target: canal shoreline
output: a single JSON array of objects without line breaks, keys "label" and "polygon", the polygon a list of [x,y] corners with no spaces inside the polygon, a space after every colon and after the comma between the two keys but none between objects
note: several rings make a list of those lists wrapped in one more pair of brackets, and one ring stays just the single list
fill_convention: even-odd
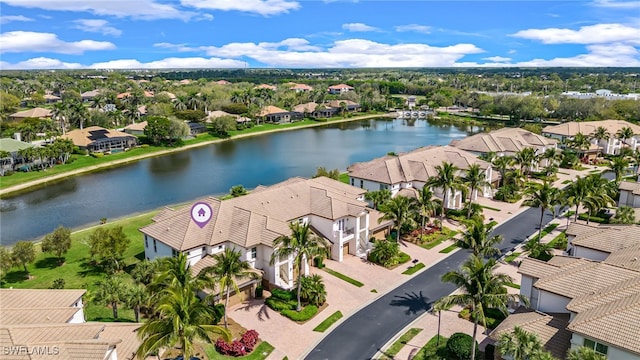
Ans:
[{"label": "canal shoreline", "polygon": [[323,126],[340,123],[385,117],[392,118],[397,118],[397,113],[383,113],[381,114],[375,114],[356,116],[349,118],[292,127],[241,134],[225,139],[216,139],[188,145],[135,156],[129,158],[110,161],[104,163],[70,171],[30,181],[12,186],[4,189],[0,189],[0,198],[26,191],[32,188],[43,186],[50,182],[56,182],[71,177],[85,174],[108,168],[115,167],[127,164],[151,157],[161,156],[221,142],[279,132],[288,131]]}]

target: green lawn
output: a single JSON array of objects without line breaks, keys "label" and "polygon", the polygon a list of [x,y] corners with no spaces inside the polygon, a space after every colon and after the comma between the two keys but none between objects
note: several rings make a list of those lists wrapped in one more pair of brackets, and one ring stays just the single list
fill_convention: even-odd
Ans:
[{"label": "green lawn", "polygon": [[481,206],[481,207],[486,209],[495,211],[499,212],[502,210],[500,209],[487,206]]},{"label": "green lawn", "polygon": [[354,285],[358,287],[361,287],[365,285],[361,282],[331,269],[324,267],[323,270],[332,275],[338,278]]},{"label": "green lawn", "polygon": [[395,358],[395,357],[406,344],[418,334],[423,330],[419,328],[411,328],[405,333],[397,340],[386,350],[381,352],[384,354],[378,360],[390,360]]},{"label": "green lawn", "polygon": [[262,360],[267,358],[275,348],[272,345],[265,341],[261,341],[257,346],[250,354],[243,356],[239,357],[235,357],[223,355],[218,353],[215,349],[215,345],[207,345],[205,348],[206,355],[209,360],[225,360],[229,359],[250,360]]},{"label": "green lawn", "polygon": [[[99,269],[93,266],[88,257],[89,246],[86,242],[93,229],[86,229],[72,234],[72,246],[65,258],[65,263],[61,266],[57,266],[57,259],[46,253],[39,253],[33,263],[27,267],[33,279],[26,280],[24,271],[15,267],[3,277],[0,286],[4,288],[26,288],[45,289],[50,287],[55,279],[64,278],[66,289],[86,289],[90,292],[96,288],[96,283],[107,276]],[[144,247],[142,235],[137,229],[149,223],[156,212],[153,212],[101,225],[105,227],[122,226],[125,233],[132,241],[124,256],[125,269],[129,269],[144,257]],[[96,305],[87,300],[85,311],[87,320],[92,321],[98,320],[105,321],[112,321],[112,311],[106,307]],[[134,319],[133,312],[122,305],[119,311],[121,320],[130,321]],[[123,276],[127,279],[131,279],[128,273],[123,272]],[[85,301],[90,297],[86,296]]]},{"label": "green lawn", "polygon": [[349,184],[349,177],[348,172],[344,172],[339,175],[339,181],[345,183],[345,184]]},{"label": "green lawn", "polygon": [[421,263],[418,263],[410,267],[401,274],[410,275],[411,275],[415,273],[420,270],[420,269],[425,268],[425,264]]},{"label": "green lawn", "polygon": [[343,317],[343,314],[339,311],[337,311],[331,315],[312,330],[318,332],[323,332],[325,331],[341,318]]},{"label": "green lawn", "polygon": [[513,261],[519,256],[522,254],[519,252],[514,252],[508,256],[504,259],[506,263],[509,263]]},{"label": "green lawn", "polygon": [[556,223],[552,223],[554,224],[550,224],[547,226],[542,230],[541,234],[536,234],[536,236],[532,239],[536,239],[538,241],[545,236],[551,232],[557,227],[560,225]]},{"label": "green lawn", "polygon": [[449,253],[455,249],[458,248],[458,245],[455,243],[439,251],[439,253]]},{"label": "green lawn", "polygon": [[448,359],[446,345],[448,338],[441,336],[436,335],[427,342],[423,347],[416,355],[412,360],[429,360]]}]

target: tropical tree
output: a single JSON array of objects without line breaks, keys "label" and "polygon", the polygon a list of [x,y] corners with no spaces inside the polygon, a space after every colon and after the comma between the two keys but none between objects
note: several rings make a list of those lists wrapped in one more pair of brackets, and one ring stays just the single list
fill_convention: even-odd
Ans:
[{"label": "tropical tree", "polygon": [[318,167],[316,170],[316,174],[312,177],[314,178],[324,176],[335,180],[339,180],[340,172],[338,169],[330,170],[328,170],[324,167]]},{"label": "tropical tree", "polygon": [[490,308],[500,309],[506,316],[509,302],[519,299],[524,303],[528,303],[528,299],[521,295],[509,294],[506,289],[507,284],[512,282],[512,278],[505,274],[495,274],[494,270],[497,265],[495,258],[486,260],[473,255],[462,264],[459,270],[447,272],[442,277],[443,282],[451,283],[459,287],[459,293],[446,296],[438,300],[434,306],[439,309],[448,309],[456,305],[470,308],[474,324],[472,340],[471,360],[475,360],[475,346],[479,319],[483,321],[486,329],[485,311]]},{"label": "tropical tree", "polygon": [[493,223],[485,224],[482,218],[478,217],[473,217],[464,222],[465,228],[462,238],[458,242],[462,248],[471,249],[474,256],[490,256],[500,254],[500,250],[494,246],[502,241],[502,235],[492,235],[494,227]]},{"label": "tropical tree", "polygon": [[545,180],[542,184],[536,183],[532,183],[525,188],[525,194],[528,198],[523,201],[522,206],[536,207],[540,208],[539,233],[538,239],[541,238],[542,227],[545,210],[551,209],[555,214],[555,206],[561,204],[561,192],[550,183]]},{"label": "tropical tree", "polygon": [[230,188],[230,195],[233,197],[237,197],[245,195],[248,193],[247,189],[242,185],[236,185]]},{"label": "tropical tree", "polygon": [[500,186],[503,186],[504,184],[506,172],[513,162],[513,158],[509,156],[499,156],[494,159],[493,164],[501,175],[500,184]]},{"label": "tropical tree", "polygon": [[535,358],[536,354],[543,351],[543,345],[535,333],[525,331],[520,326],[515,326],[512,332],[505,332],[500,335],[497,347],[499,350],[501,355],[506,356],[510,356],[515,360],[531,360]]},{"label": "tropical tree", "polygon": [[555,148],[547,148],[540,156],[541,159],[546,159],[547,161],[547,167],[551,164],[556,164],[562,160],[562,152]]},{"label": "tropical tree", "polygon": [[615,215],[611,221],[611,222],[621,224],[632,224],[636,222],[634,209],[628,206],[620,206],[617,210]]},{"label": "tropical tree", "polygon": [[574,221],[577,221],[578,216],[578,212],[579,206],[583,204],[585,198],[586,199],[590,192],[589,183],[586,177],[580,177],[578,176],[573,183],[569,184],[564,190],[564,196],[566,197],[566,201],[569,206],[575,206]]},{"label": "tropical tree", "polygon": [[400,252],[399,247],[399,243],[395,241],[391,241],[386,239],[384,240],[376,240],[373,248],[369,254],[369,260],[379,264],[385,267],[393,266],[396,262]]},{"label": "tropical tree", "polygon": [[[611,136],[611,135],[605,127],[601,126],[597,127],[595,131],[592,133],[591,138],[597,140],[598,144],[598,146],[602,149],[602,148],[600,144],[602,140],[609,140]],[[603,151],[602,150],[599,152],[603,153]]]},{"label": "tropical tree", "polygon": [[227,247],[224,251],[213,256],[215,264],[209,267],[204,268],[199,275],[211,276],[211,281],[218,286],[219,294],[219,298],[222,298],[221,294],[225,291],[225,301],[224,324],[225,329],[228,329],[227,311],[229,299],[231,294],[231,290],[240,295],[240,290],[238,286],[238,281],[248,278],[253,279],[259,278],[258,273],[253,269],[248,261],[242,259],[242,252]]},{"label": "tropical tree", "polygon": [[4,275],[7,272],[14,266],[13,264],[13,260],[11,252],[6,248],[1,246],[0,247],[0,275]]},{"label": "tropical tree", "polygon": [[158,267],[158,261],[152,261],[144,260],[137,263],[131,271],[131,275],[135,282],[139,284],[146,285],[144,286],[151,284],[155,275],[156,270]]},{"label": "tropical tree", "polygon": [[378,221],[387,220],[393,220],[396,224],[397,230],[396,237],[396,241],[400,241],[401,237],[401,230],[403,226],[412,221],[412,214],[416,208],[416,199],[399,195],[393,198],[392,198],[379,206],[379,210],[384,214]]},{"label": "tropical tree", "polygon": [[310,276],[304,276],[299,280],[302,281],[301,290],[301,297],[303,298],[311,304],[319,307],[325,303],[327,294],[323,279],[320,275],[314,274]]},{"label": "tropical tree", "polygon": [[29,276],[29,272],[27,266],[34,261],[36,256],[36,252],[35,247],[33,242],[21,240],[15,243],[11,251],[12,255],[12,263],[16,266],[22,266],[27,276]]},{"label": "tropical tree", "polygon": [[590,142],[588,137],[580,132],[578,132],[573,138],[568,141],[568,144],[573,148],[579,150],[585,150],[589,149],[590,145]]},{"label": "tropical tree", "polygon": [[134,311],[135,321],[139,323],[140,321],[140,316],[141,308],[147,304],[149,300],[149,294],[146,289],[143,285],[136,284],[126,287],[124,294],[124,303]]},{"label": "tropical tree", "polygon": [[446,215],[446,209],[448,205],[449,197],[449,192],[460,191],[466,191],[466,189],[462,182],[461,178],[456,173],[459,169],[451,163],[443,162],[442,165],[435,165],[436,175],[428,179],[425,186],[441,188],[443,192],[443,198],[441,212],[443,219]]},{"label": "tropical tree", "polygon": [[522,172],[527,176],[529,175],[531,169],[537,160],[536,150],[530,147],[526,147],[514,154],[514,162],[519,165]]},{"label": "tropical tree", "polygon": [[547,243],[541,243],[539,235],[538,237],[530,239],[523,244],[523,250],[527,253],[529,257],[544,261],[547,261],[553,257],[552,247]]},{"label": "tropical tree", "polygon": [[158,260],[156,273],[148,287],[154,300],[161,296],[164,290],[172,287],[191,288],[195,291],[203,289],[206,285],[206,278],[192,275],[190,264],[186,254],[181,252],[175,256],[162,258]]},{"label": "tropical tree", "polygon": [[621,156],[616,156],[610,161],[609,170],[615,173],[615,180],[618,185],[621,181],[623,176],[629,168],[629,161],[625,158]]},{"label": "tropical tree", "polygon": [[567,360],[606,360],[607,358],[606,356],[601,354],[590,348],[583,346],[579,346],[581,347],[574,348],[570,350],[567,356]]},{"label": "tropical tree", "polygon": [[221,326],[212,325],[216,318],[214,308],[202,302],[195,294],[194,288],[190,286],[182,287],[174,284],[163,290],[162,296],[155,305],[156,315],[141,326],[138,331],[138,336],[142,341],[137,353],[138,359],[145,359],[148,355],[159,352],[162,348],[172,347],[181,352],[185,359],[190,359],[194,352],[194,342],[199,341],[211,342],[211,337],[215,334],[221,335],[226,341],[230,341],[231,337],[230,333]]},{"label": "tropical tree", "polygon": [[621,140],[624,145],[628,145],[627,140],[631,138],[635,135],[633,130],[631,128],[627,126],[627,127],[620,128],[616,134],[616,137]]},{"label": "tropical tree", "polygon": [[383,189],[378,191],[368,191],[365,195],[365,200],[371,201],[374,209],[378,209],[378,207],[386,202],[391,199],[392,195],[391,191],[387,189]]},{"label": "tropical tree", "polygon": [[98,283],[95,291],[91,296],[94,303],[110,306],[112,310],[114,319],[118,319],[119,314],[118,311],[118,305],[124,302],[126,298],[127,287],[123,280],[120,276],[109,276]]},{"label": "tropical tree", "polygon": [[421,235],[423,235],[427,219],[435,214],[439,205],[438,201],[433,197],[433,193],[428,186],[423,186],[419,192],[416,200],[416,204],[419,210],[419,214],[421,218]]},{"label": "tropical tree", "polygon": [[275,239],[273,245],[274,250],[271,257],[270,264],[274,265],[277,260],[283,258],[293,258],[293,264],[298,269],[297,282],[297,305],[296,310],[301,312],[301,284],[300,280],[304,264],[310,259],[320,256],[326,256],[330,245],[327,240],[316,235],[310,230],[308,223],[303,224],[295,223],[290,224],[291,236],[282,236]]},{"label": "tropical tree", "polygon": [[[479,164],[471,164],[462,178],[463,183],[469,188],[469,201],[473,203],[473,199],[476,194],[476,190],[491,186],[491,185],[487,180],[485,170],[481,168]],[[467,217],[471,217],[471,209],[470,207],[467,213]]]},{"label": "tropical tree", "polygon": [[58,259],[59,266],[63,263],[64,255],[71,247],[71,230],[68,228],[66,228],[61,225],[57,228],[51,233],[47,234],[42,241],[41,248],[43,252],[49,252],[54,254]]},{"label": "tropical tree", "polygon": [[124,229],[120,226],[108,228],[98,227],[89,237],[90,255],[94,260],[99,261],[106,265],[111,270],[119,270],[121,267],[120,261],[124,254],[130,243],[130,240],[123,230]]}]

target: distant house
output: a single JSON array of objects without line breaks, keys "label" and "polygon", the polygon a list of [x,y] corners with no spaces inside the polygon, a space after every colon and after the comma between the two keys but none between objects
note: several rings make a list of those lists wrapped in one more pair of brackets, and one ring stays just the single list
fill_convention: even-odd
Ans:
[{"label": "distant house", "polygon": [[131,124],[125,127],[124,130],[125,133],[133,135],[144,135],[144,129],[145,129],[147,125],[147,121],[143,121],[137,123]]},{"label": "distant house", "polygon": [[[563,142],[572,139],[578,132],[586,136],[592,136],[598,127],[602,127],[606,129],[610,136],[608,140],[601,140],[591,139],[592,149],[596,151],[602,150],[603,153],[612,155],[619,154],[620,150],[623,146],[632,149],[630,150],[640,149],[640,126],[621,120],[604,120],[600,121],[569,122],[558,125],[548,126],[543,129],[542,135],[557,139]],[[626,127],[631,128],[634,134],[632,138],[626,139],[626,143],[616,137],[616,133],[620,130]]]},{"label": "distant house", "polygon": [[159,96],[163,95],[166,96],[172,101],[177,99],[177,96],[173,93],[167,91],[163,91],[157,94]]},{"label": "distant house", "polygon": [[226,80],[219,80],[215,82],[216,84],[221,85],[229,85],[232,83]]},{"label": "distant house", "polygon": [[45,101],[47,104],[56,103],[60,101],[61,101],[61,97],[50,94],[45,94],[44,97]]},{"label": "distant house", "polygon": [[95,97],[101,94],[101,90],[95,89],[97,90],[93,90],[81,93],[80,95],[83,102],[88,102],[92,101]]},{"label": "distant house", "polygon": [[[120,93],[117,95],[117,99],[123,99],[128,97],[132,95],[131,94],[130,92],[123,92],[125,93]],[[154,97],[154,93],[149,91],[144,91],[143,94],[143,96],[148,98],[153,97]]]},{"label": "distant house", "polygon": [[91,152],[116,152],[125,151],[139,144],[136,136],[119,131],[111,130],[96,126],[92,126],[81,130],[79,129],[73,130],[62,136],[61,137],[65,139],[70,139],[74,144],[82,149],[85,149]]},{"label": "distant house", "polygon": [[620,265],[629,268],[634,268],[640,271],[640,261],[634,261],[622,262],[618,261],[621,255],[627,255],[629,260],[633,258],[633,252],[637,255],[640,245],[640,226],[636,225],[588,225],[576,223],[571,223],[566,232],[568,241],[567,252],[571,256],[610,263]]},{"label": "distant house", "polygon": [[353,91],[355,89],[354,88],[348,85],[344,84],[339,84],[337,85],[333,85],[328,87],[328,93],[331,94],[336,94],[338,95],[349,91]]},{"label": "distant house", "polygon": [[416,105],[416,97],[414,96],[410,96],[406,98],[405,104],[409,109],[413,109]]},{"label": "distant house", "polygon": [[350,100],[345,100],[339,99],[341,100],[331,100],[326,102],[325,105],[330,107],[335,108],[339,111],[338,112],[342,111],[343,105],[347,112],[355,112],[359,111],[361,107],[359,103],[354,102]]},{"label": "distant house", "polygon": [[313,87],[310,86],[305,84],[293,84],[289,89],[294,91],[298,93],[301,92],[308,92],[313,91]]},{"label": "distant house", "polygon": [[[402,193],[415,196],[415,191],[421,189],[430,178],[437,175],[436,166],[441,166],[444,162],[451,163],[460,169],[457,175],[464,175],[464,171],[472,164],[477,164],[484,170],[487,181],[492,184],[497,181],[493,173],[491,164],[466,151],[449,146],[428,146],[398,155],[388,155],[368,162],[352,164],[347,168],[350,184],[357,187],[363,188],[369,191],[390,190],[393,196]],[[441,189],[433,189],[435,195],[445,199],[447,208],[460,209],[463,205],[464,200],[462,192],[449,189],[445,195]],[[477,189],[472,196],[472,200],[479,196],[492,197],[492,191],[490,186],[482,189]]]},{"label": "distant house", "polygon": [[6,170],[13,170],[15,165],[16,164],[23,163],[24,159],[19,155],[19,151],[27,148],[34,147],[33,144],[20,141],[9,138],[2,138],[0,141],[0,150],[9,152],[9,157],[5,158],[0,158],[0,168],[3,175]]},{"label": "distant house", "polygon": [[254,89],[264,89],[273,90],[273,91],[277,90],[277,87],[275,86],[270,85],[266,84],[261,84],[259,85],[254,87]]},{"label": "distant house", "polygon": [[257,115],[261,118],[266,122],[279,123],[289,123],[293,121],[293,115],[290,111],[279,108],[275,106],[270,105],[263,108],[262,111]]},{"label": "distant house", "polygon": [[26,118],[35,118],[50,119],[52,116],[52,112],[48,109],[38,107],[31,109],[17,112],[8,116],[12,120],[22,120]]},{"label": "distant house", "polygon": [[621,206],[629,206],[635,208],[640,208],[640,182],[630,182],[622,181],[619,186],[620,193],[618,205]]},{"label": "distant house", "polygon": [[329,118],[335,116],[339,114],[341,109],[339,108],[330,106],[326,103],[320,104],[313,102],[308,103],[300,104],[293,107],[292,112],[300,114],[304,117],[304,116],[311,117],[316,119]]}]

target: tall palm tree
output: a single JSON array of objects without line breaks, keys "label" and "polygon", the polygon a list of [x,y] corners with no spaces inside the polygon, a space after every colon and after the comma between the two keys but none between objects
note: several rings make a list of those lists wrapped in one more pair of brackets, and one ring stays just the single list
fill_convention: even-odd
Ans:
[{"label": "tall palm tree", "polygon": [[629,167],[629,161],[625,158],[621,156],[617,156],[612,158],[608,169],[615,173],[615,180],[617,184],[619,184],[623,176]]},{"label": "tall palm tree", "polygon": [[542,159],[546,159],[548,163],[547,166],[551,164],[557,164],[562,158],[562,152],[555,148],[548,148],[541,154],[540,158]]},{"label": "tall palm tree", "polygon": [[474,256],[487,256],[498,255],[501,251],[494,246],[502,241],[502,235],[492,235],[493,229],[493,223],[485,224],[481,217],[474,217],[464,222],[465,228],[462,238],[459,242],[462,247],[467,249],[471,249]]},{"label": "tall palm tree", "polygon": [[523,201],[522,206],[538,207],[540,210],[539,233],[538,240],[540,240],[541,236],[544,214],[547,209],[551,209],[555,214],[555,206],[561,204],[561,192],[550,183],[545,180],[542,184],[536,183],[531,184],[525,188],[525,194],[528,198]]},{"label": "tall palm tree", "polygon": [[525,331],[520,326],[515,326],[512,332],[505,332],[500,335],[497,348],[499,349],[501,355],[511,356],[515,360],[530,360],[535,358],[536,354],[543,351],[543,345],[535,333]]},{"label": "tall palm tree", "polygon": [[228,328],[227,311],[230,294],[232,289],[239,295],[240,291],[237,281],[248,278],[255,279],[259,277],[258,273],[253,269],[248,261],[242,259],[242,252],[226,247],[224,251],[213,256],[215,264],[202,270],[200,274],[205,275],[209,275],[212,277],[211,281],[219,285],[220,297],[223,290],[226,294],[225,299],[224,325],[227,330]]},{"label": "tall palm tree", "polygon": [[125,292],[124,301],[126,305],[133,309],[136,322],[140,322],[140,316],[141,308],[147,304],[149,299],[149,295],[146,289],[143,285],[136,284],[128,287]]},{"label": "tall palm tree", "polygon": [[379,210],[384,214],[379,221],[386,220],[393,220],[396,224],[397,229],[396,240],[400,242],[401,236],[401,227],[412,220],[411,214],[416,210],[416,199],[399,195],[378,206]]},{"label": "tall palm tree", "polygon": [[[602,148],[599,143],[603,140],[609,140],[611,136],[611,135],[605,127],[600,126],[598,127],[597,127],[595,131],[592,133],[591,138],[597,140],[598,144],[598,146],[602,149]],[[599,152],[603,153],[603,151],[602,150]]]},{"label": "tall palm tree", "polygon": [[622,141],[623,145],[628,145],[626,141],[631,138],[635,135],[633,130],[629,127],[623,127],[616,133],[616,137]]},{"label": "tall palm tree", "polygon": [[506,172],[513,162],[513,158],[509,156],[500,156],[496,158],[495,158],[493,162],[493,164],[501,175],[500,184],[500,186],[503,186],[504,184]]},{"label": "tall palm tree", "polygon": [[114,319],[118,319],[118,305],[126,300],[126,291],[127,289],[121,277],[115,276],[109,276],[98,283],[96,292],[92,294],[92,298],[95,303],[108,305],[111,306]]},{"label": "tall palm tree", "polygon": [[527,147],[519,151],[514,155],[514,159],[515,163],[519,165],[521,170],[527,177],[531,170],[537,159],[536,152],[535,148]]},{"label": "tall palm tree", "polygon": [[177,347],[185,358],[189,360],[194,352],[194,342],[200,340],[210,342],[213,334],[220,334],[226,341],[230,341],[231,337],[230,333],[222,327],[213,324],[216,318],[214,308],[202,302],[195,294],[194,288],[190,286],[182,287],[174,284],[164,290],[163,295],[154,307],[158,314],[142,325],[138,331],[138,336],[142,341],[137,353],[138,359],[144,359],[150,354],[167,347]]},{"label": "tall palm tree", "polygon": [[206,285],[206,278],[193,275],[186,254],[182,253],[178,253],[176,257],[170,257],[162,258],[157,262],[158,269],[154,278],[148,287],[154,300],[162,296],[163,290],[174,286],[185,288],[191,288],[195,291],[202,290]]},{"label": "tall palm tree", "polygon": [[433,196],[433,192],[427,186],[423,186],[419,192],[416,200],[420,215],[422,220],[421,225],[421,235],[423,235],[424,227],[425,229],[426,220],[435,213],[439,205]]},{"label": "tall palm tree", "polygon": [[588,180],[584,177],[577,177],[573,183],[569,184],[564,190],[564,195],[566,198],[568,206],[575,206],[574,221],[577,221],[578,216],[578,212],[579,206],[583,204],[585,198],[589,195],[590,189]]},{"label": "tall palm tree", "polygon": [[274,250],[271,257],[270,264],[274,265],[279,258],[286,258],[293,257],[293,265],[298,268],[297,281],[297,311],[302,310],[301,301],[301,283],[300,279],[304,263],[317,256],[322,256],[327,255],[330,244],[325,239],[313,234],[309,228],[309,224],[300,224],[296,222],[290,225],[291,232],[291,236],[281,236],[275,239],[273,245]]},{"label": "tall palm tree", "polygon": [[579,150],[588,150],[590,146],[590,142],[588,137],[580,132],[578,132],[573,138],[568,141],[568,144],[573,148]]},{"label": "tall palm tree", "polygon": [[632,224],[636,221],[634,209],[628,206],[621,206],[616,210],[616,214],[612,220],[613,223],[626,224]]},{"label": "tall palm tree", "polygon": [[[469,187],[470,192],[469,197],[469,201],[472,202],[476,192],[475,191],[492,185],[487,181],[486,176],[485,170],[481,168],[479,164],[471,164],[467,170],[462,180],[465,185]],[[471,217],[471,207],[470,207],[467,214],[467,217]]]},{"label": "tall palm tree", "polygon": [[379,206],[384,203],[390,199],[391,199],[392,195],[391,191],[387,189],[381,189],[383,190],[375,191],[368,191],[365,195],[365,200],[373,202],[372,203],[372,205],[374,209],[378,209]]},{"label": "tall palm tree", "polygon": [[466,189],[463,184],[461,179],[456,173],[459,169],[451,163],[443,162],[442,165],[434,166],[437,174],[427,180],[425,186],[441,188],[443,192],[443,198],[441,212],[443,219],[446,215],[447,204],[449,199],[449,192],[453,192],[457,190],[461,191],[465,191]]},{"label": "tall palm tree", "polygon": [[507,284],[512,282],[512,278],[505,274],[495,274],[494,270],[497,265],[495,258],[486,260],[473,255],[462,264],[459,270],[447,272],[442,277],[443,282],[452,283],[460,288],[459,293],[446,296],[438,300],[434,306],[439,309],[448,309],[455,305],[469,306],[474,323],[472,339],[471,360],[475,360],[475,353],[478,322],[482,319],[486,328],[485,311],[489,308],[497,308],[506,315],[509,302],[519,299],[525,304],[529,301],[521,295],[509,294],[506,289]]}]

